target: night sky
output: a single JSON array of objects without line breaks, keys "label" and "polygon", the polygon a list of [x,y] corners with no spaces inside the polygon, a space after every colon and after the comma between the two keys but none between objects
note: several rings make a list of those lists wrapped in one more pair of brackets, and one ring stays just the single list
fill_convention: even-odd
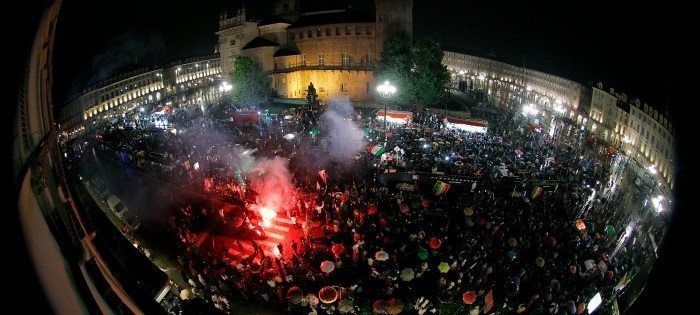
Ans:
[{"label": "night sky", "polygon": [[[637,97],[661,109],[671,102],[672,77],[669,64],[671,40],[667,34],[672,27],[668,26],[669,10],[641,3],[631,6],[616,4],[577,3],[575,7],[563,1],[556,6],[521,2],[505,5],[492,1],[432,0],[414,0],[414,37],[432,37],[442,44],[445,49],[491,57],[573,79],[582,83],[602,81],[604,85]],[[271,0],[212,0],[206,1],[124,0],[106,4],[100,1],[66,0],[57,31],[55,65],[56,100],[61,103],[81,89],[131,67],[135,64],[145,65],[162,64],[187,57],[213,53],[219,16],[222,11],[234,12],[241,4],[245,4],[250,17],[261,18],[271,14]],[[348,0],[355,7],[373,9],[373,0]]]}]

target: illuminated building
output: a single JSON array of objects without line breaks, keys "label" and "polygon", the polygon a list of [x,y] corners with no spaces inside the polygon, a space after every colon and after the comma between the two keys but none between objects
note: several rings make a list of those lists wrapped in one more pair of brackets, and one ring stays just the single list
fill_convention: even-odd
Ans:
[{"label": "illuminated building", "polygon": [[[221,78],[220,59],[215,57],[201,57],[191,60],[187,60],[173,63],[165,67],[144,68],[125,73],[106,80],[86,89],[79,95],[73,98],[61,109],[58,119],[63,136],[67,139],[73,138],[81,134],[93,125],[98,125],[102,122],[113,122],[135,111],[143,106],[160,104],[169,99],[173,99],[180,104],[188,104],[185,95],[192,94],[209,100],[213,99],[215,92],[219,90],[215,85]],[[189,104],[195,104],[197,100],[192,98]]]},{"label": "illuminated building", "polygon": [[397,31],[412,35],[412,1],[382,0],[375,1],[376,10],[374,16],[349,8],[305,7],[303,1],[276,1],[273,7],[273,16],[254,23],[247,20],[245,8],[238,10],[236,16],[228,17],[225,13],[219,21],[219,50],[224,74],[229,72],[237,55],[249,56],[260,64],[265,72],[271,75],[273,89],[281,98],[303,98],[308,84],[313,81],[321,100],[339,96],[348,98],[352,101],[369,101],[372,97],[371,88],[374,84],[373,70],[380,55],[383,41]]}]

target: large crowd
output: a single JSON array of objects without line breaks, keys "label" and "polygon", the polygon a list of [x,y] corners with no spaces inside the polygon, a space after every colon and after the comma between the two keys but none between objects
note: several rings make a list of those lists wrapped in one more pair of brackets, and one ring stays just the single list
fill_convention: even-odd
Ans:
[{"label": "large crowd", "polygon": [[[372,312],[382,314],[414,313],[505,314],[587,314],[586,303],[598,292],[607,300],[614,295],[615,287],[626,282],[653,252],[649,241],[626,242],[622,251],[613,253],[624,230],[623,198],[619,193],[603,196],[595,193],[621,183],[610,181],[611,163],[594,148],[564,135],[554,137],[528,129],[520,116],[506,113],[490,121],[488,133],[473,133],[444,128],[439,114],[423,111],[414,113],[413,124],[389,124],[389,130],[382,130],[385,122],[353,114],[345,117],[365,129],[368,146],[379,144],[389,150],[377,156],[368,150],[351,157],[334,156],[325,145],[324,135],[309,133],[310,129],[326,130],[318,109],[301,107],[288,119],[281,115],[264,116],[257,126],[230,126],[199,120],[177,135],[165,135],[172,166],[162,171],[223,201],[243,206],[255,198],[241,187],[239,174],[229,166],[231,152],[261,156],[286,156],[297,192],[291,197],[292,210],[277,214],[292,219],[301,237],[272,257],[256,250],[254,255],[262,258],[233,260],[223,251],[203,250],[196,245],[197,234],[210,222],[225,224],[217,210],[188,205],[175,209],[169,223],[180,248],[177,256],[190,288],[181,288],[180,299],[215,312],[236,313],[231,301],[241,299],[274,306],[294,314]],[[410,174],[415,181],[407,183],[377,180],[379,174]],[[259,214],[245,210],[246,223],[260,221]],[[226,137],[207,137],[215,130]],[[291,132],[299,136],[292,140],[283,137]],[[443,176],[437,186],[431,175]],[[450,177],[462,180],[447,184]]]}]

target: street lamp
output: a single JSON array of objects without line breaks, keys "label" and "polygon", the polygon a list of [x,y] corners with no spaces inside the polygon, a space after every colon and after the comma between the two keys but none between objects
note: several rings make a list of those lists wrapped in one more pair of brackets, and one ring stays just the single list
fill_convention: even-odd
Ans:
[{"label": "street lamp", "polygon": [[396,87],[395,87],[388,82],[390,81],[385,81],[384,84],[377,86],[377,90],[384,101],[384,118],[385,122],[384,125],[385,133],[386,135],[387,125],[387,111],[388,101],[391,96],[396,92]]},{"label": "street lamp", "polygon": [[232,88],[231,84],[225,81],[223,81],[220,86],[219,88],[220,92],[227,92],[231,90]]}]

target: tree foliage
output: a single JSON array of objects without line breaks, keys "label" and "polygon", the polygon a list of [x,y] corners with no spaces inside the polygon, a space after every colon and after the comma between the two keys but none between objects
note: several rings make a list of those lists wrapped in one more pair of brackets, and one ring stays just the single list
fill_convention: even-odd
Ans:
[{"label": "tree foliage", "polygon": [[233,69],[231,76],[231,83],[232,87],[231,94],[231,100],[233,104],[244,105],[256,105],[266,101],[272,94],[272,90],[268,76],[263,72],[261,66],[251,58],[246,56],[237,56],[234,62]]},{"label": "tree foliage", "polygon": [[443,52],[438,43],[428,39],[418,39],[412,47],[410,39],[406,34],[398,34],[387,39],[384,45],[380,61],[375,70],[375,75],[380,83],[386,80],[397,86],[397,93],[391,98],[398,103],[415,105],[423,107],[436,103],[444,95],[446,86],[449,82],[449,72],[442,64]]}]

